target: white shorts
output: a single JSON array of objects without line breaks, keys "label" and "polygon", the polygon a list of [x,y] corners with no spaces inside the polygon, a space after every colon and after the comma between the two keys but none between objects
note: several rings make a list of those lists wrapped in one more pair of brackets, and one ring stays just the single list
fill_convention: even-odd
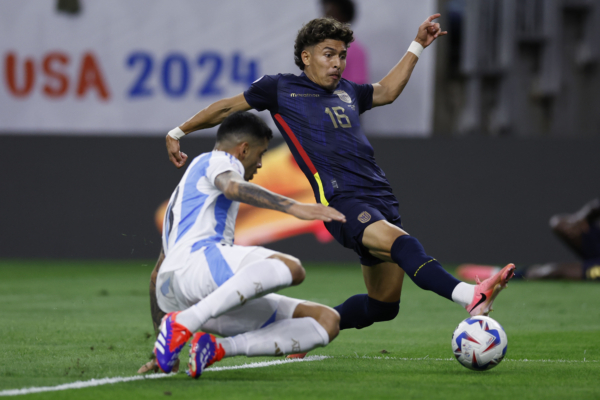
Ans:
[{"label": "white shorts", "polygon": [[242,306],[228,312],[216,318],[211,319],[201,327],[201,331],[226,336],[233,336],[239,334],[256,330],[266,326],[273,322],[285,319],[291,319],[298,304],[305,302],[305,300],[296,299],[272,293],[249,301]]},{"label": "white shorts", "polygon": [[[165,312],[171,312],[184,310],[196,304],[215,290],[228,279],[240,270],[251,263],[269,258],[277,252],[258,246],[242,246],[217,244],[192,253],[182,252],[167,255],[158,274],[156,285],[156,294],[159,307]],[[229,336],[258,329],[277,320],[291,318],[297,305],[305,301],[290,298],[275,294],[268,294],[263,297],[248,301],[245,305],[209,321],[202,327],[203,331],[214,333],[224,336]]]}]

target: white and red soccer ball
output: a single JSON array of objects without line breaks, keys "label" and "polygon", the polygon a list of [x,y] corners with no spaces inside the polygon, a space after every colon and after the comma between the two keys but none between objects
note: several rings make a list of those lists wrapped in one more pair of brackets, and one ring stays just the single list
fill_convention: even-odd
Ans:
[{"label": "white and red soccer ball", "polygon": [[490,317],[482,316],[477,316],[468,318],[461,322],[454,332],[452,339],[452,349],[455,356],[462,365],[470,369],[480,371],[491,369],[500,363],[505,356],[508,342],[506,333],[500,324]]}]

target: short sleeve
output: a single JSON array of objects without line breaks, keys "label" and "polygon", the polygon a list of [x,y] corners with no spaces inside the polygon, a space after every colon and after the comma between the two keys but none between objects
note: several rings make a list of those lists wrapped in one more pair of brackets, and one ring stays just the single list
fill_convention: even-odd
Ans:
[{"label": "short sleeve", "polygon": [[262,111],[266,109],[275,112],[277,111],[277,88],[279,75],[265,75],[258,79],[251,85],[249,89],[244,92],[244,96],[247,103],[254,109],[258,111]]},{"label": "short sleeve", "polygon": [[212,157],[210,161],[209,166],[206,171],[206,176],[210,183],[214,185],[216,177],[221,174],[225,172],[231,171],[235,171],[243,177],[244,175],[244,168],[240,161],[233,156],[227,153],[223,153]]},{"label": "short sleeve", "polygon": [[359,115],[371,109],[373,101],[373,88],[372,84],[357,84],[353,82],[348,81],[353,87],[356,95],[356,99],[358,104],[359,110]]}]

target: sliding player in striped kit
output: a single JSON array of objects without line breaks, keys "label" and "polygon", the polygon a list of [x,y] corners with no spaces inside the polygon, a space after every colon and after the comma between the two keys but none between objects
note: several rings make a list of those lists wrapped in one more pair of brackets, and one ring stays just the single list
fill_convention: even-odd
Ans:
[{"label": "sliding player in striped kit", "polygon": [[[341,78],[346,65],[347,48],[353,40],[353,32],[348,26],[332,19],[321,18],[310,21],[298,32],[294,48],[295,63],[303,72],[299,75],[287,74],[267,75],[254,82],[247,91],[237,96],[215,102],[169,133],[166,139],[170,159],[178,167],[184,165],[187,156],[180,152],[179,139],[188,133],[216,125],[232,112],[254,108],[259,111],[268,109],[297,162],[312,186],[317,202],[334,207],[346,216],[348,222],[332,221],[324,224],[339,243],[355,251],[360,260],[367,293],[353,296],[335,308],[341,315],[340,329],[363,328],[378,322],[391,320],[398,315],[402,285],[405,273],[422,289],[431,291],[462,306],[472,315],[488,314],[496,297],[514,274],[514,264],[509,264],[492,277],[475,285],[461,282],[445,271],[437,260],[426,253],[419,241],[404,230],[398,208],[399,204],[385,175],[375,161],[373,149],[361,128],[359,115],[375,107],[392,103],[401,93],[408,82],[422,51],[438,37],[446,34],[434,20],[441,15],[436,14],[429,17],[419,26],[416,38],[398,64],[378,83],[360,85]],[[444,199],[432,198],[432,204]]]},{"label": "sliding player in striped kit", "polygon": [[[313,348],[326,345],[337,336],[339,329],[339,314],[329,307],[273,294],[277,290],[303,282],[305,272],[298,259],[260,247],[233,246],[235,221],[240,202],[288,213],[300,219],[345,222],[344,216],[333,208],[318,204],[304,204],[276,194],[248,182],[261,166],[261,157],[266,151],[273,133],[262,120],[253,114],[241,112],[225,118],[218,131],[215,149],[194,159],[170,199],[163,230],[163,250],[165,255],[156,282],[157,305],[168,314],[163,318],[154,349],[157,364],[163,372],[171,372],[185,343],[191,338],[189,375],[198,378],[207,366],[225,357],[240,355],[253,356],[271,356],[308,351]],[[210,332],[226,337],[216,339]]]}]

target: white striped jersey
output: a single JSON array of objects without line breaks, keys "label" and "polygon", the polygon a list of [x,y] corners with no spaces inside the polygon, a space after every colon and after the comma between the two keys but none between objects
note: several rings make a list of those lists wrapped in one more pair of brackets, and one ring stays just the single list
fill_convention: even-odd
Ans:
[{"label": "white striped jersey", "polygon": [[235,224],[240,202],[229,200],[214,184],[217,176],[228,171],[235,171],[243,177],[245,169],[241,162],[231,154],[220,150],[202,154],[194,159],[185,173],[170,199],[164,219],[162,240],[165,257],[174,252],[194,252],[207,245],[220,243],[233,244]]}]

